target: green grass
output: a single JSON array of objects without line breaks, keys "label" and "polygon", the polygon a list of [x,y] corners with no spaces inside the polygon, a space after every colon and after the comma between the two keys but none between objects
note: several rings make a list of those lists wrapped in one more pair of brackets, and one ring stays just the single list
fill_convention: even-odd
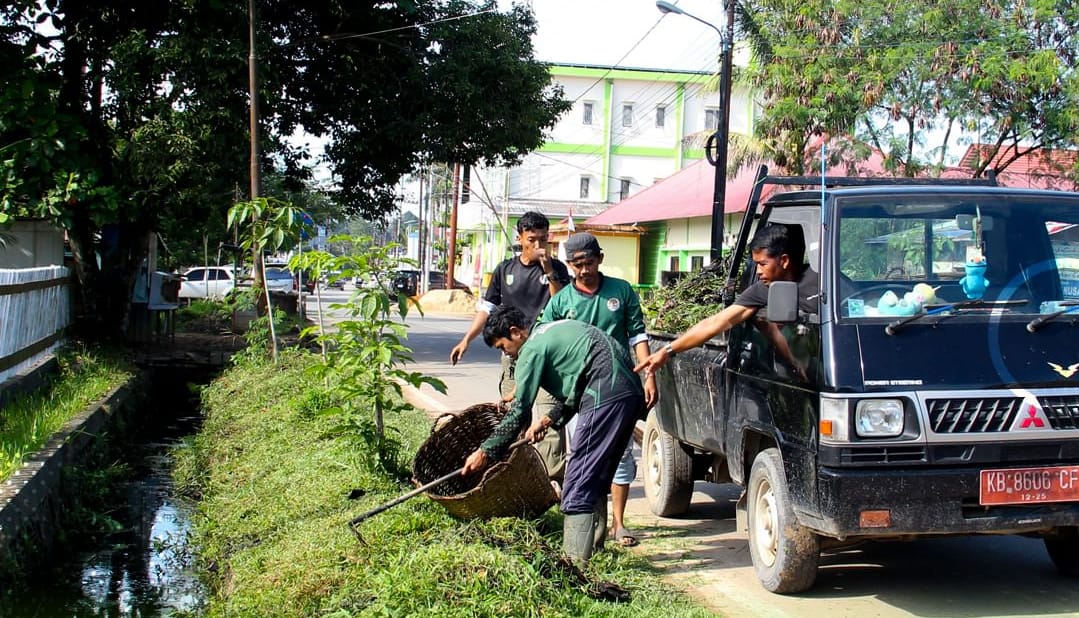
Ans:
[{"label": "green grass", "polygon": [[60,353],[58,357],[60,369],[58,375],[45,387],[37,392],[16,397],[0,409],[0,480],[4,480],[20,467],[27,458],[42,447],[50,437],[68,421],[113,389],[130,379],[133,375],[131,365],[117,352],[104,350],[88,351],[79,345]]},{"label": "green grass", "polygon": [[[320,413],[334,398],[303,372],[314,361],[310,355],[287,351],[277,365],[234,366],[204,391],[205,424],[180,454],[175,474],[178,486],[200,498],[193,541],[214,594],[207,611],[208,616],[705,616],[712,615],[664,585],[645,560],[618,548],[595,555],[587,578],[613,582],[633,592],[632,603],[614,604],[592,599],[585,591],[586,585],[560,562],[561,516],[554,508],[536,522],[510,518],[465,522],[448,517],[444,509],[421,495],[360,524],[361,540],[346,526],[351,518],[405,493],[411,487],[371,467],[358,439],[330,432],[335,420]],[[388,418],[404,454],[410,458],[429,433],[430,423],[420,412]],[[366,492],[360,500],[347,499],[354,488]]]}]

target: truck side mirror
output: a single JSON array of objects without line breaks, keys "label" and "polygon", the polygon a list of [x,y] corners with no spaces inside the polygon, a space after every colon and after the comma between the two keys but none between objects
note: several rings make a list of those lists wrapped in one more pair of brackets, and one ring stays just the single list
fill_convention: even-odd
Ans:
[{"label": "truck side mirror", "polygon": [[788,281],[773,281],[768,285],[767,318],[770,322],[788,323],[796,321],[798,313],[798,291],[796,282]]}]

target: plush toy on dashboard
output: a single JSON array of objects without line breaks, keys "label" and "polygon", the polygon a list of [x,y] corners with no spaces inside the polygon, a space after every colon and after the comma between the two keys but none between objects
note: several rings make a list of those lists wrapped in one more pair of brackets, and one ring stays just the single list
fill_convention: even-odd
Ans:
[{"label": "plush toy on dashboard", "polygon": [[906,293],[901,300],[894,292],[889,290],[880,297],[877,303],[877,312],[879,315],[898,316],[909,316],[918,313],[921,309],[921,304],[916,301],[914,293]]},{"label": "plush toy on dashboard", "polygon": [[985,277],[985,273],[987,266],[984,256],[979,255],[970,259],[965,266],[965,270],[966,276],[959,280],[959,285],[966,295],[968,299],[975,300],[981,299],[984,295],[989,283]]},{"label": "plush toy on dashboard", "polygon": [[914,286],[913,291],[914,296],[921,306],[937,304],[938,300],[935,293],[938,288],[931,286],[926,283],[919,283]]}]

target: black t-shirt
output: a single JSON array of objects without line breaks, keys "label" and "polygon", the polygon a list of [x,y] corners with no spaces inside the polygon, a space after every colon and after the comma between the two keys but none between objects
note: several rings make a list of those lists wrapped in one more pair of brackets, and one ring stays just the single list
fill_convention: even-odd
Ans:
[{"label": "black t-shirt", "polygon": [[[490,284],[484,293],[484,300],[491,305],[490,310],[498,306],[511,306],[521,310],[528,322],[530,328],[550,298],[549,281],[538,261],[526,265],[517,257],[512,257],[498,264],[493,272]],[[559,260],[551,258],[552,268],[557,282],[567,285],[571,280],[567,267]]]},{"label": "black t-shirt", "polygon": [[[819,296],[820,286],[819,275],[807,266],[797,282],[799,311],[803,313],[815,314],[819,312]],[[734,304],[755,309],[766,307],[768,296],[768,286],[762,281],[757,281],[745,290],[735,299]]]}]

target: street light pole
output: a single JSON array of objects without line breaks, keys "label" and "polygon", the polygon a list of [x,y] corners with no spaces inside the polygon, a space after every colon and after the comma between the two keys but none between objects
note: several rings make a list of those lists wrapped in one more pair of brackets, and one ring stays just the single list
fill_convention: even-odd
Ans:
[{"label": "street light pole", "polygon": [[716,130],[709,138],[706,145],[706,153],[710,163],[715,167],[710,245],[710,257],[712,262],[720,261],[722,253],[726,184],[726,172],[728,156],[729,128],[732,70],[732,49],[735,0],[726,0],[726,33],[710,22],[689,13],[665,0],[657,0],[656,5],[661,12],[683,15],[710,27],[720,36],[721,45],[720,60],[720,112],[718,116]]}]

